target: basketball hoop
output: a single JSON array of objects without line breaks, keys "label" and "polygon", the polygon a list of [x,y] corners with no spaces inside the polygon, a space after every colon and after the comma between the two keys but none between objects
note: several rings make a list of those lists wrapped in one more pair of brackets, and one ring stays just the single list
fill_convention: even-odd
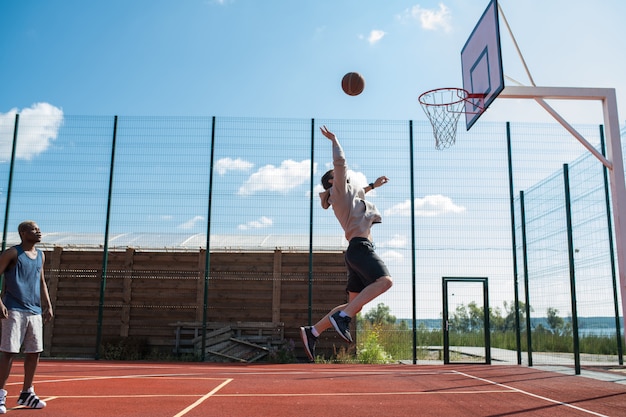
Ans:
[{"label": "basketball hoop", "polygon": [[[419,96],[419,101],[424,111],[430,120],[434,133],[436,149],[441,150],[445,149],[455,144],[458,120],[462,113],[468,113],[472,114],[479,113],[484,110],[483,101],[484,95],[478,94],[470,94],[467,90],[460,88],[440,88],[425,92]],[[470,110],[475,107],[476,111]]]}]

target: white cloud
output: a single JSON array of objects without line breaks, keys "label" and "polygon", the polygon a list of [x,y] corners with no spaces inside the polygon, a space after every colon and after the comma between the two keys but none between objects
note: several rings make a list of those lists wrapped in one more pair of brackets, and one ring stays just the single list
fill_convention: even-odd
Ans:
[{"label": "white cloud", "polygon": [[[308,181],[310,176],[310,160],[306,160],[299,162],[291,160],[284,160],[279,167],[272,165],[267,165],[262,167],[256,172],[252,174],[238,190],[238,195],[250,195],[259,192],[265,191],[285,193],[295,188]],[[317,164],[314,164],[314,172],[315,172]]]},{"label": "white cloud", "polygon": [[204,217],[202,216],[196,216],[191,219],[180,225],[179,226],[180,230],[181,229],[187,230],[192,229],[200,222],[204,221]]},{"label": "white cloud", "polygon": [[34,157],[46,151],[50,146],[52,141],[57,138],[60,128],[63,123],[63,111],[56,107],[47,103],[37,103],[28,108],[19,111],[15,108],[6,113],[0,113],[0,159],[5,161],[10,159],[12,149],[13,135],[15,124],[15,115],[19,112],[19,118],[16,155],[16,159],[21,159],[30,160]]},{"label": "white cloud", "polygon": [[314,186],[314,195],[317,195],[322,192],[325,191],[322,185],[320,184],[318,184]]},{"label": "white cloud", "polygon": [[[367,187],[369,183],[364,173],[348,170],[347,175],[349,180],[351,184],[363,188]],[[321,183],[317,183],[314,187],[314,195],[318,195],[320,193],[324,191],[324,189]],[[372,190],[367,194],[368,198],[375,197],[376,195],[376,190]],[[307,196],[309,196],[311,192],[307,192]]]},{"label": "white cloud", "polygon": [[408,241],[406,237],[401,235],[396,234],[389,240],[385,242],[382,242],[379,246],[383,247],[396,248],[406,248],[408,243]]},{"label": "white cloud", "polygon": [[387,262],[401,260],[404,258],[403,254],[399,252],[391,250],[381,252],[380,256]]},{"label": "white cloud", "polygon": [[[369,184],[367,180],[367,177],[363,173],[350,170],[347,171],[347,176],[351,184],[355,186],[360,186],[358,187],[364,188]],[[373,196],[374,191],[373,191],[369,193],[368,194],[369,197]]]},{"label": "white cloud", "polygon": [[267,217],[263,216],[260,219],[248,222],[249,223],[238,225],[238,229],[241,230],[245,230],[265,228],[272,226],[273,222],[273,220]]},{"label": "white cloud", "polygon": [[[417,198],[414,200],[415,208],[415,216],[422,217],[432,217],[450,213],[462,213],[467,210],[465,207],[456,205],[450,198],[442,195],[430,195],[423,198]],[[410,210],[411,208],[410,199],[394,206],[389,209],[385,210],[384,214],[388,216],[399,216],[406,217],[410,216]]]},{"label": "white cloud", "polygon": [[235,159],[230,158],[226,157],[218,160],[215,164],[215,169],[219,175],[225,175],[229,171],[246,171],[252,168],[254,165],[253,163],[243,160],[239,158]]},{"label": "white cloud", "polygon": [[439,10],[422,8],[420,5],[416,5],[404,11],[400,18],[404,20],[410,19],[419,21],[422,28],[426,30],[433,30],[433,31],[441,29],[448,33],[452,30],[450,9],[442,3],[439,3]]},{"label": "white cloud", "polygon": [[372,45],[380,41],[386,34],[384,31],[380,30],[372,30],[369,35],[368,39],[368,43]]}]

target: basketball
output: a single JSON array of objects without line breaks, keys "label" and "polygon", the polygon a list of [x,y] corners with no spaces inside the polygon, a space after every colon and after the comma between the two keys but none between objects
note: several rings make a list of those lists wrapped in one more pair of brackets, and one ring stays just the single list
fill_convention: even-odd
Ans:
[{"label": "basketball", "polygon": [[354,96],[361,94],[364,89],[365,85],[365,81],[363,77],[359,73],[355,72],[349,72],[343,77],[341,85],[343,90],[347,95]]}]

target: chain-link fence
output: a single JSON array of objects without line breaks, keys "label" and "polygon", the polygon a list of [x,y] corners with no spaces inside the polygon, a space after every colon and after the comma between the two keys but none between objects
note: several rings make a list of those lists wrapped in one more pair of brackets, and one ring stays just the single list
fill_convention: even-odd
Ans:
[{"label": "chain-link fence", "polygon": [[[18,243],[17,226],[24,219],[36,220],[44,233],[42,246],[69,246],[107,249],[126,246],[173,251],[203,248],[244,250],[274,247],[312,251],[345,247],[341,230],[332,213],[319,205],[320,177],[331,165],[331,145],[318,131],[323,124],[337,135],[346,153],[351,181],[365,186],[383,174],[391,181],[367,195],[383,214],[383,223],[372,228],[376,249],[387,264],[395,281],[392,289],[364,308],[364,314],[382,302],[399,322],[404,321],[406,331],[442,332],[442,277],[488,277],[490,306],[496,323],[509,321],[515,312],[516,282],[520,304],[520,329],[524,335],[529,302],[531,329],[544,329],[549,336],[571,335],[572,312],[562,165],[569,163],[580,336],[616,336],[616,317],[621,311],[615,300],[602,165],[559,125],[481,123],[468,132],[459,132],[455,145],[443,151],[435,150],[431,126],[427,122],[376,120],[272,119],[217,117],[100,117],[63,115],[54,117],[26,117],[2,120],[0,126],[0,175],[4,246]],[[576,126],[591,144],[600,145],[599,126]],[[468,308],[468,300],[458,293],[452,301],[452,311]],[[521,235],[520,191],[524,196],[526,236]],[[506,360],[515,361],[516,346],[507,346]],[[409,345],[399,359],[410,359],[416,348]],[[524,274],[528,274],[529,299],[524,296]],[[524,336],[518,349],[527,350]],[[614,348],[609,361],[617,361]]]}]

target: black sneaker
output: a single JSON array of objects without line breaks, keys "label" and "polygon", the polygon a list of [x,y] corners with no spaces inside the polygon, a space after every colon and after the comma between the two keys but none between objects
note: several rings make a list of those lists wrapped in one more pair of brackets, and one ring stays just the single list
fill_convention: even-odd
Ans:
[{"label": "black sneaker", "polygon": [[32,387],[25,391],[21,392],[17,402],[19,406],[20,405],[30,408],[37,409],[41,409],[45,407],[46,403],[40,399],[35,393]]},{"label": "black sneaker", "polygon": [[349,343],[353,342],[349,329],[351,318],[347,316],[343,317],[339,316],[340,312],[336,312],[329,318],[331,323],[335,329],[343,339]]},{"label": "black sneaker", "polygon": [[311,362],[315,362],[315,347],[317,339],[312,333],[311,327],[307,326],[308,327],[300,327],[300,332],[302,340],[304,345],[305,351]]}]

